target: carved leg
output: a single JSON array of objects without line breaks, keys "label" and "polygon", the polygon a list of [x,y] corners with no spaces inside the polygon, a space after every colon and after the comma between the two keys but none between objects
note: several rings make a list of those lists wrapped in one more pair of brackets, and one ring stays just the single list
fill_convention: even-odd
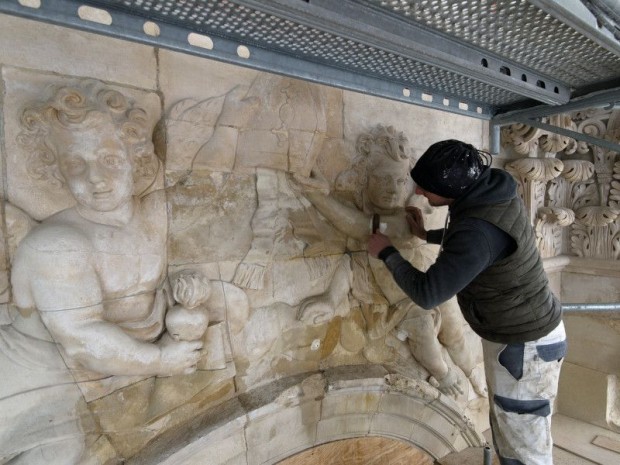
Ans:
[{"label": "carved leg", "polygon": [[480,397],[487,397],[486,381],[483,369],[477,362],[480,343],[478,337],[472,334],[470,338],[467,338],[465,332],[465,323],[462,317],[460,310],[455,302],[449,301],[439,307],[441,314],[441,327],[437,337],[441,343],[447,350],[452,360],[464,373],[470,381],[474,390]]},{"label": "carved leg", "polygon": [[455,396],[463,391],[459,385],[457,376],[448,366],[442,357],[442,346],[437,338],[438,330],[441,320],[441,315],[437,311],[413,310],[398,326],[399,331],[406,332],[410,349],[413,356],[431,375],[429,382],[446,394]]}]

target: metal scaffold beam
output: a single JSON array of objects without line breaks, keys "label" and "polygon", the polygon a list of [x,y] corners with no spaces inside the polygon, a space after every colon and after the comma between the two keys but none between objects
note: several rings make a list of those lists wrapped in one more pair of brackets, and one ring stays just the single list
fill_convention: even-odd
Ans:
[{"label": "metal scaffold beam", "polygon": [[566,104],[557,106],[540,106],[522,110],[508,112],[496,115],[490,120],[490,144],[492,153],[497,154],[500,150],[500,127],[516,123],[524,124],[581,141],[604,148],[608,150],[620,153],[620,144],[607,140],[548,124],[541,121],[540,119],[548,116],[599,107],[611,109],[620,102],[620,88],[610,89],[611,90],[597,92],[583,97],[577,98]]},{"label": "metal scaffold beam", "polygon": [[[508,91],[549,104],[563,104],[570,100],[570,89],[562,83],[509,60],[456,39],[438,33],[416,24],[367,6],[362,2],[350,0],[314,0],[307,2],[284,0],[233,0],[235,3],[283,17],[291,21],[319,29],[350,40],[364,43],[374,48],[387,51],[459,74],[467,76],[493,86],[498,86]],[[531,76],[526,83],[521,77],[525,74]]]}]

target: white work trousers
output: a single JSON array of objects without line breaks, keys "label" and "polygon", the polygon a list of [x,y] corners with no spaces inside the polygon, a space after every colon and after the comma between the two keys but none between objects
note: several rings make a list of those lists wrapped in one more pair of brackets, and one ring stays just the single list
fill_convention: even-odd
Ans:
[{"label": "white work trousers", "polygon": [[502,465],[553,465],[552,457],[551,416],[557,391],[561,364],[566,352],[566,338],[564,326],[562,322],[553,331],[538,340],[522,343],[501,344],[482,340],[490,408],[490,421],[494,445]]}]

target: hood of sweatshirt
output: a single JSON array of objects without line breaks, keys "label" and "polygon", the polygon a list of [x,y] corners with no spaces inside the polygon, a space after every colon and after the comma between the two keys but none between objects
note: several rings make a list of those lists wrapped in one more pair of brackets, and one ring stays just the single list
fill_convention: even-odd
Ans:
[{"label": "hood of sweatshirt", "polygon": [[469,187],[467,191],[454,201],[449,207],[450,213],[455,213],[469,208],[502,203],[513,199],[517,194],[517,184],[514,178],[507,172],[500,169],[487,167],[473,185]]}]

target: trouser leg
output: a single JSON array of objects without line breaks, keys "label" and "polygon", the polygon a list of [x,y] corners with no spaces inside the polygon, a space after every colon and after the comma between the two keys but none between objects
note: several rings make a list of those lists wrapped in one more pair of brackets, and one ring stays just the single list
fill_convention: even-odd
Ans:
[{"label": "trouser leg", "polygon": [[516,344],[499,344],[483,340],[483,347],[490,405],[490,420],[495,447],[502,465],[553,465],[552,458],[551,415],[556,395],[561,364],[566,351],[566,343],[563,323],[546,336],[535,341]]}]

